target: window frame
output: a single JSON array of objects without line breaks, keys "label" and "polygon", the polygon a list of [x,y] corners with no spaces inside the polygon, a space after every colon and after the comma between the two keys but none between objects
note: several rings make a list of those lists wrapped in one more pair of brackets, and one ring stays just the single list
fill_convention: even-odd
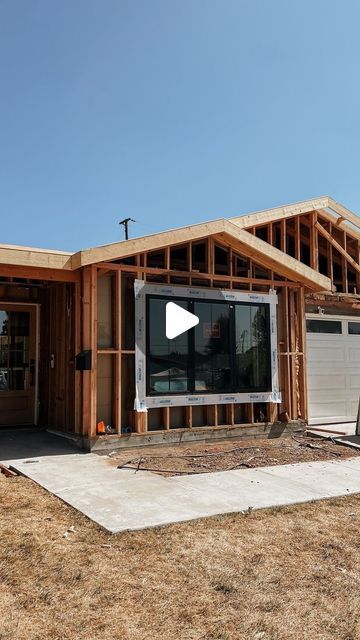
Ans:
[{"label": "window frame", "polygon": [[[310,335],[320,335],[335,336],[339,336],[343,335],[343,324],[341,319],[328,317],[324,318],[321,314],[316,317],[306,317],[306,333]],[[324,327],[326,325],[330,326],[335,324],[340,326],[340,331],[313,331],[309,329],[309,322],[314,322],[323,323]]]},{"label": "window frame", "polygon": [[[277,296],[275,290],[269,290],[269,294],[213,289],[197,289],[193,287],[161,284],[148,284],[141,280],[134,280],[135,304],[135,386],[136,390],[134,408],[138,411],[147,411],[147,409],[171,406],[188,406],[239,403],[264,402],[281,403],[281,397],[279,389],[276,310]],[[149,299],[156,297],[171,301],[175,299],[192,303],[197,301],[210,302],[222,302],[230,305],[242,303],[254,306],[261,304],[268,304],[269,340],[269,362],[271,389],[264,391],[254,391],[248,390],[244,392],[212,391],[200,392],[196,391],[168,393],[170,394],[154,393],[148,394],[148,372],[147,367],[149,328],[148,317]],[[234,357],[230,350],[230,358]]]},{"label": "window frame", "polygon": [[355,324],[360,325],[360,320],[353,319],[347,321],[347,335],[351,338],[360,336],[360,331],[359,333],[353,332],[355,333],[350,332],[350,324]]}]

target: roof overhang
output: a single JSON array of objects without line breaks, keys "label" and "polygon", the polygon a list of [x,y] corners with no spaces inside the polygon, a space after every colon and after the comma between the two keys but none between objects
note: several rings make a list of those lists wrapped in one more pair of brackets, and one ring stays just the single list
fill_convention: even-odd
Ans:
[{"label": "roof overhang", "polygon": [[72,253],[34,248],[11,245],[0,244],[0,264],[8,265],[33,267],[72,270],[72,265],[71,259],[72,257]]}]

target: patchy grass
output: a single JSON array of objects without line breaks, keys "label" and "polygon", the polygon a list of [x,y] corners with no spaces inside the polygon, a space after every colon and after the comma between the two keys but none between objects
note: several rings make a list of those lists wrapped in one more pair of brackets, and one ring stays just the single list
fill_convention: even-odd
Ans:
[{"label": "patchy grass", "polygon": [[297,434],[296,436],[273,439],[237,439],[209,444],[199,443],[183,444],[164,447],[144,447],[131,451],[118,450],[109,456],[109,464],[144,470],[149,470],[167,476],[182,474],[195,474],[255,467],[272,466],[276,465],[350,458],[360,456],[360,450],[335,444],[329,440]]},{"label": "patchy grass", "polygon": [[[315,638],[319,640],[354,640],[360,638],[359,605],[360,570],[360,495],[292,507],[224,516],[156,529],[110,536],[69,507],[24,477],[8,479],[0,475],[0,640],[180,640],[282,640]],[[64,535],[71,526],[76,530]]]}]

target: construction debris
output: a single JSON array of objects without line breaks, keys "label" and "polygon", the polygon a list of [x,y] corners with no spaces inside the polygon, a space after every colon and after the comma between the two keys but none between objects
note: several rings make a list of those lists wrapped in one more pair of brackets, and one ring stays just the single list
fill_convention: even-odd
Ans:
[{"label": "construction debris", "polygon": [[238,469],[279,465],[320,460],[328,460],[334,457],[342,459],[359,455],[359,451],[338,447],[337,443],[329,439],[321,440],[315,437],[301,436],[297,435],[290,438],[239,440],[231,442],[218,442],[211,445],[202,443],[194,443],[188,446],[156,447],[152,448],[151,452],[146,448],[137,449],[136,456],[129,458],[129,451],[125,452],[119,451],[109,460],[109,464],[116,465],[118,469],[131,470],[135,473],[147,471],[169,476],[176,475],[199,474]]},{"label": "construction debris", "polygon": [[0,463],[0,472],[8,478],[12,478],[17,476],[18,474],[7,467],[4,464]]}]

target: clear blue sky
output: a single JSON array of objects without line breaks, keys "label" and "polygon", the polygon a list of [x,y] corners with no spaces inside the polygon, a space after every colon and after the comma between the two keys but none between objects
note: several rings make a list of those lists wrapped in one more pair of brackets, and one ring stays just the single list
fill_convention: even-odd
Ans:
[{"label": "clear blue sky", "polygon": [[127,215],[139,221],[131,229],[132,235],[142,235],[169,228],[248,212],[328,193],[360,213],[359,151],[360,147],[360,37],[360,4],[358,0],[128,0],[0,0],[0,199],[1,223],[0,243],[25,244],[71,250],[122,239],[122,230],[116,222]]}]

